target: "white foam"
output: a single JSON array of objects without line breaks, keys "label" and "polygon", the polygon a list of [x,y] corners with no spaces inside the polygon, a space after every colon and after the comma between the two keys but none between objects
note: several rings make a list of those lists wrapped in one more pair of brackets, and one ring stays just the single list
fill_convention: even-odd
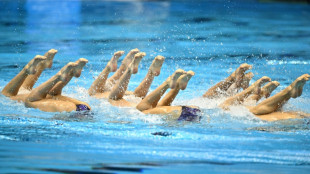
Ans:
[{"label": "white foam", "polygon": [[134,103],[138,104],[139,103],[143,100],[139,97],[137,97],[133,95],[125,95],[123,98],[128,101]]},{"label": "white foam", "polygon": [[211,99],[199,97],[197,98],[195,98],[187,100],[176,101],[175,100],[174,105],[182,105],[193,106],[197,106],[203,109],[213,109],[218,107],[218,105],[224,101],[225,101],[225,98],[221,97],[222,98],[212,99]]}]

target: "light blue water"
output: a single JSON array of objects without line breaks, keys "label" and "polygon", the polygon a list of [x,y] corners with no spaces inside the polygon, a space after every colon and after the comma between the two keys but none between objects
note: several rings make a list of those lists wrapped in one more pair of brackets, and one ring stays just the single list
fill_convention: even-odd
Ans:
[{"label": "light blue water", "polygon": [[[221,101],[204,99],[200,97],[208,88],[218,81],[223,79],[241,63],[246,62],[253,65],[254,80],[266,75],[281,83],[276,92],[284,88],[297,77],[310,71],[310,5],[278,3],[259,3],[255,1],[200,1],[122,2],[72,1],[68,2],[58,1],[0,1],[0,85],[1,89],[18,73],[27,62],[37,54],[43,54],[52,47],[58,50],[52,69],[46,70],[38,81],[37,85],[48,79],[69,61],[74,61],[81,57],[87,58],[89,62],[79,79],[73,79],[64,90],[64,94],[87,102],[93,107],[93,114],[88,116],[78,116],[73,113],[46,113],[35,109],[25,108],[23,104],[12,101],[0,95],[0,173],[91,173],[207,173],[310,173],[310,119],[303,119],[269,123],[259,120],[242,107],[236,107],[230,112],[224,112],[215,106]],[[201,123],[187,123],[172,121],[157,115],[143,115],[134,109],[113,107],[106,100],[97,100],[87,96],[87,89],[109,60],[114,51],[121,50],[127,51],[136,47],[147,53],[140,66],[138,74],[133,76],[128,89],[133,90],[144,77],[153,58],[157,55],[164,55],[166,59],[160,76],[156,77],[151,88],[153,90],[178,68],[195,71],[196,75],[191,80],[186,90],[181,92],[174,103],[176,105],[197,105],[204,111]],[[297,110],[310,113],[310,84],[306,84],[302,97],[290,100],[283,110]],[[151,135],[160,131],[172,134],[166,137]]]}]

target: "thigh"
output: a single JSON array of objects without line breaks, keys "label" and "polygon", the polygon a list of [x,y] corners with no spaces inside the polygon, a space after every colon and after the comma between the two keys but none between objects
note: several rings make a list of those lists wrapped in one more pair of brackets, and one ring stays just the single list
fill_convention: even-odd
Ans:
[{"label": "thigh", "polygon": [[94,95],[92,96],[99,99],[103,98],[108,99],[109,97],[109,93],[111,92],[106,92],[102,93],[97,93]]},{"label": "thigh", "polygon": [[43,100],[32,102],[26,102],[26,106],[29,107],[36,108],[46,112],[67,112],[76,111],[76,104],[75,104],[72,102],[59,100],[49,99],[43,99]]},{"label": "thigh", "polygon": [[111,105],[119,107],[136,107],[136,104],[128,101],[124,99],[114,100],[110,99],[107,101],[109,101]]},{"label": "thigh", "polygon": [[79,105],[81,104],[86,105],[90,110],[91,108],[88,103],[82,101],[69,97],[61,95],[56,95],[58,96],[49,96],[49,98],[57,100],[65,101],[74,103],[75,105]]},{"label": "thigh", "polygon": [[180,116],[182,112],[182,107],[180,106],[158,106],[158,107],[142,111],[143,113],[148,114],[154,114],[165,115],[171,117],[173,119],[178,119]]},{"label": "thigh", "polygon": [[273,112],[273,113],[262,115],[255,115],[259,118],[266,121],[276,121],[281,120],[294,119],[298,119],[306,117],[309,117],[310,115],[310,114],[306,114],[297,112]]}]

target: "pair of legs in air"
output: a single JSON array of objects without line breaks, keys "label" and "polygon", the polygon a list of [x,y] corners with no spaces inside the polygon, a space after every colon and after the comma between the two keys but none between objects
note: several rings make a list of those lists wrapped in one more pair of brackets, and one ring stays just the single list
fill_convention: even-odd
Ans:
[{"label": "pair of legs in air", "polygon": [[[116,72],[117,61],[124,52],[120,51],[116,52],[107,65],[90,87],[89,92],[90,95],[98,98],[107,98],[112,105],[119,106],[124,106],[135,107],[139,110],[145,113],[156,114],[167,114],[180,116],[182,111],[182,106],[170,106],[172,102],[180,90],[184,90],[186,87],[189,80],[195,74],[192,71],[186,72],[182,70],[178,70],[161,85],[147,96],[148,91],[155,76],[158,76],[164,60],[164,57],[160,56],[156,56],[150,67],[146,76],[137,88],[133,92],[127,91],[127,89],[131,75],[137,73],[139,64],[141,60],[146,54],[136,49],[129,52],[122,62],[120,67]],[[143,99],[139,104],[127,101],[122,97],[125,95],[134,95]],[[160,102],[159,100],[168,88],[172,89]],[[115,71],[115,74],[108,79],[109,73]]]},{"label": "pair of legs in air", "polygon": [[[60,112],[67,111],[67,112],[79,110],[89,110],[90,108],[88,104],[72,98],[61,95],[63,87],[71,80],[73,76],[78,77],[80,76],[82,69],[88,61],[86,59],[82,58],[75,62],[70,62],[65,66],[55,75],[47,81],[36,88],[32,90],[35,83],[45,68],[50,68],[52,65],[53,59],[58,50],[51,49],[43,56],[37,56],[30,61],[2,90],[2,94],[12,99],[24,102],[27,107],[37,108],[43,111],[52,112]],[[26,94],[17,94],[22,87],[31,91]]]},{"label": "pair of legs in air", "polygon": [[[249,82],[254,75],[250,73],[245,74],[245,70],[246,71],[252,67],[247,64],[242,64],[238,69],[227,78],[223,81],[210,88],[204,95],[204,97],[212,98],[218,96],[221,91],[229,95],[229,89],[233,88],[238,89],[243,88],[243,91],[227,98],[220,106],[222,108],[227,110],[231,105],[251,103],[249,102],[256,103],[263,97],[267,98],[255,106],[247,106],[252,113],[258,117],[264,120],[271,121],[286,119],[297,118],[310,117],[310,114],[303,113],[299,112],[284,112],[280,111],[283,105],[291,98],[295,98],[300,97],[302,93],[303,87],[310,77],[310,74],[305,74],[299,77],[290,85],[286,88],[275,95],[271,97],[269,97],[274,89],[275,89],[281,84],[276,81],[271,81],[270,78],[265,76],[258,80],[249,87]],[[265,82],[270,82],[263,87],[261,87]]]}]

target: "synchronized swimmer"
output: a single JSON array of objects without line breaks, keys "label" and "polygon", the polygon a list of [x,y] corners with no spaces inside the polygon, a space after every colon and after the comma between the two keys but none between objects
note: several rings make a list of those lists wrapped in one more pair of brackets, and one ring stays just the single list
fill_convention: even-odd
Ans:
[{"label": "synchronized swimmer", "polygon": [[[146,114],[155,114],[168,115],[177,120],[187,120],[185,121],[199,120],[201,110],[195,106],[170,106],[178,94],[180,90],[185,90],[189,81],[195,74],[193,71],[185,71],[179,68],[159,86],[153,91],[148,94],[149,89],[155,77],[159,75],[165,58],[162,56],[155,57],[145,77],[138,87],[132,92],[127,90],[131,75],[137,73],[139,63],[146,54],[136,49],[132,49],[126,56],[117,70],[117,61],[124,53],[124,51],[116,51],[106,66],[92,84],[88,91],[89,95],[99,99],[104,98],[108,100],[112,105],[120,107],[133,107]],[[273,96],[269,97],[274,89],[275,89],[281,84],[276,81],[272,81],[269,77],[265,76],[250,85],[250,81],[254,75],[250,72],[245,72],[253,67],[245,63],[240,65],[229,77],[210,88],[203,96],[206,98],[216,98],[224,95],[228,98],[218,107],[228,111],[231,105],[243,105],[247,107],[249,111],[262,120],[271,121],[286,119],[310,117],[310,114],[299,112],[285,112],[281,111],[282,106],[291,98],[296,98],[302,95],[303,87],[310,77],[309,73],[299,77],[291,84],[286,88]],[[57,50],[51,48],[44,56],[36,55],[4,88],[1,93],[13,100],[24,102],[26,107],[38,108],[43,111],[50,112],[66,112],[91,110],[91,107],[87,103],[62,95],[62,90],[69,82],[73,77],[79,77],[88,60],[84,58],[81,58],[75,62],[70,62],[51,78],[34,89],[32,89],[44,69],[51,68]],[[122,98],[126,95],[133,95],[142,99],[139,103],[130,102]],[[21,88],[27,89],[29,92],[25,94],[17,94]],[[258,102],[262,97],[267,98],[258,104]],[[109,79],[108,77],[111,72],[115,72]],[[251,106],[247,103],[254,103],[258,105]],[[163,96],[169,88],[172,89],[164,96]],[[267,81],[269,83],[262,87]],[[238,93],[242,88],[243,90]]]}]

